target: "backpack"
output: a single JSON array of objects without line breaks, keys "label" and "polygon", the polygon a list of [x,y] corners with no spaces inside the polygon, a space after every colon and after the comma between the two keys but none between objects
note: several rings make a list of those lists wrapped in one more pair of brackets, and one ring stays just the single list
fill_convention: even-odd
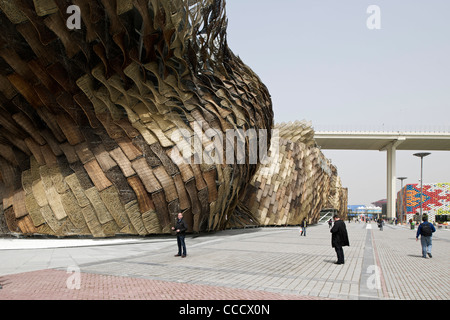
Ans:
[{"label": "backpack", "polygon": [[424,236],[431,236],[432,234],[432,232],[431,227],[429,223],[423,223],[421,226],[421,235]]}]

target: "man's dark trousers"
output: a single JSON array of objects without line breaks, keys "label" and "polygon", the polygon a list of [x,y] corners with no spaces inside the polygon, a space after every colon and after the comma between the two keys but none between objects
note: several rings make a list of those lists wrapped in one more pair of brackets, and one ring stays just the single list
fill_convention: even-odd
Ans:
[{"label": "man's dark trousers", "polygon": [[177,235],[178,253],[178,255],[181,255],[186,256],[185,236],[184,234],[181,234]]},{"label": "man's dark trousers", "polygon": [[335,249],[337,256],[337,263],[342,264],[344,263],[344,252],[342,246],[336,246]]}]

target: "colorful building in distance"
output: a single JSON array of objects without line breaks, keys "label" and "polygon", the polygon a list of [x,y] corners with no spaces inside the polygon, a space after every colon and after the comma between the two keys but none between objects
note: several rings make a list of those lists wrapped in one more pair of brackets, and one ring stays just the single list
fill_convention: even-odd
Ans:
[{"label": "colorful building in distance", "polygon": [[[428,215],[430,222],[445,222],[450,220],[450,183],[429,183],[422,186],[422,208],[423,213]],[[397,193],[397,216],[399,220],[405,222],[411,219],[416,220],[415,215],[420,213],[421,191],[420,184],[409,184]]]}]

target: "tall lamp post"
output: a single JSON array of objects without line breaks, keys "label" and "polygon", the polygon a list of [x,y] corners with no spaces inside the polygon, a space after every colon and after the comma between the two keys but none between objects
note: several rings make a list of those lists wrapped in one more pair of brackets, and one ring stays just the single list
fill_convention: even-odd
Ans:
[{"label": "tall lamp post", "polygon": [[423,191],[423,158],[426,156],[430,155],[432,153],[425,152],[423,153],[417,153],[413,154],[414,156],[422,158],[421,159],[421,188],[420,193],[421,191],[420,198],[420,221],[422,220],[423,212],[422,213]]},{"label": "tall lamp post", "polygon": [[401,201],[401,208],[400,212],[401,218],[401,224],[403,224],[403,218],[404,214],[403,209],[403,200],[404,196],[403,191],[403,180],[407,179],[407,177],[397,177],[397,179],[401,181],[401,195],[400,193]]}]

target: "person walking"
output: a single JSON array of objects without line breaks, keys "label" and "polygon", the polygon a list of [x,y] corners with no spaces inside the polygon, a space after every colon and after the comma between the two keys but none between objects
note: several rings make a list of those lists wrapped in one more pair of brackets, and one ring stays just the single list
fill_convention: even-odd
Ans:
[{"label": "person walking", "polygon": [[331,217],[328,221],[329,229],[331,229],[332,225],[332,221]]},{"label": "person walking", "polygon": [[378,221],[378,226],[381,232],[382,230],[383,232],[383,226],[384,222],[382,218],[379,218]]},{"label": "person walking", "polygon": [[301,229],[300,236],[306,236],[306,232],[307,222],[305,217],[301,223]]},{"label": "person walking", "polygon": [[182,256],[180,257],[185,258],[187,254],[186,250],[185,239],[185,233],[188,228],[188,224],[184,221],[182,213],[178,213],[177,220],[174,228],[173,226],[171,230],[176,231],[177,236],[178,254],[174,255],[177,257],[178,256]]},{"label": "person walking", "polygon": [[337,260],[336,264],[340,265],[345,263],[344,259],[344,255],[343,246],[349,246],[348,234],[346,229],[345,222],[340,219],[338,215],[334,215],[333,220],[334,218],[334,224],[330,231],[332,234],[332,246],[335,250],[337,255]]},{"label": "person walking", "polygon": [[418,241],[419,235],[421,236],[422,256],[423,258],[427,258],[427,253],[430,258],[432,258],[432,252],[431,254],[432,246],[432,235],[436,230],[434,226],[434,225],[429,222],[428,223],[428,218],[425,214],[422,218],[422,222],[419,226],[416,235],[416,242]]}]

